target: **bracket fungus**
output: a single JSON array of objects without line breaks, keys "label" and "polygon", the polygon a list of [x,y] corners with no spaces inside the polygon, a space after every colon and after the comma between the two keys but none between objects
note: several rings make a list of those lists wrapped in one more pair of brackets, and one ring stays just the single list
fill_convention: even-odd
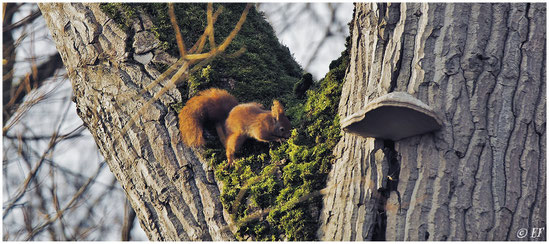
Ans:
[{"label": "bracket fungus", "polygon": [[384,139],[389,139],[395,141],[405,138],[430,132],[441,128],[442,123],[433,110],[426,104],[407,93],[403,92],[393,92],[375,99],[367,104],[365,108],[353,114],[342,120],[341,126],[344,131],[366,137],[370,137]]}]

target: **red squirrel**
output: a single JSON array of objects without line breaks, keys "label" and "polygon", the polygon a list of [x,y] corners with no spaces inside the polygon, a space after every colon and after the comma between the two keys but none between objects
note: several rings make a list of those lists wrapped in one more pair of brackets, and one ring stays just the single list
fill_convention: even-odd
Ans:
[{"label": "red squirrel", "polygon": [[209,122],[214,124],[218,135],[225,148],[229,167],[232,165],[235,153],[240,147],[246,138],[253,138],[261,142],[279,141],[289,138],[291,133],[291,125],[289,119],[285,116],[283,107],[278,100],[274,100],[270,111],[264,110],[262,105],[254,102],[239,105],[237,99],[225,90],[215,88],[211,88],[200,92],[195,96],[188,100],[186,104],[179,113],[179,117],[180,129],[183,141],[187,146],[196,147],[203,146],[205,143],[203,136],[204,125]]}]

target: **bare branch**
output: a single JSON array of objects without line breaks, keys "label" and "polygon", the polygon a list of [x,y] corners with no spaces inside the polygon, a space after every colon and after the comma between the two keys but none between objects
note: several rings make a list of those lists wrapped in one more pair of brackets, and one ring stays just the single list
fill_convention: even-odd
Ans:
[{"label": "bare branch", "polygon": [[[183,66],[172,76],[167,85],[163,87],[160,91],[155,94],[153,98],[146,102],[136,114],[132,116],[128,123],[124,127],[120,135],[125,134],[128,129],[135,123],[136,118],[140,117],[148,108],[155,101],[168,90],[173,88],[178,81],[185,78],[189,73],[202,67],[209,62],[215,57],[224,51],[228,46],[240,30],[247,17],[248,12],[252,5],[253,4],[248,3],[245,8],[239,20],[231,32],[222,43],[219,47],[210,49],[212,50],[208,53],[194,54],[188,54],[180,59],[187,60],[187,62],[183,62]],[[194,66],[189,72],[188,68],[196,61],[203,60],[202,62]],[[208,34],[213,33],[213,26],[209,32],[207,27],[203,36]],[[160,79],[156,79],[152,84],[156,84],[160,82]],[[213,22],[213,16],[212,18],[212,24]],[[199,52],[201,49],[199,46]]]},{"label": "bare branch", "polygon": [[94,181],[94,180],[98,175],[101,171],[105,164],[105,162],[101,162],[99,166],[94,175],[90,177],[86,183],[82,186],[80,188],[72,198],[65,206],[64,208],[58,211],[56,215],[47,220],[46,222],[35,228],[34,227],[33,231],[24,239],[29,240],[31,239],[42,231],[43,231],[45,227],[52,223],[62,216],[64,212],[73,207],[73,204],[80,198],[82,194],[86,192],[90,183]]},{"label": "bare branch", "polygon": [[175,16],[173,3],[168,3],[169,11],[168,11],[171,23],[175,33],[177,43],[179,50],[180,56],[182,56],[182,57],[186,55],[186,51],[185,46],[181,32]]},{"label": "bare branch", "polygon": [[[10,200],[4,210],[3,214],[3,218],[5,218],[9,212],[27,191],[27,189],[32,181],[34,180],[37,173],[45,161],[45,159],[49,154],[62,139],[58,135],[58,131],[60,131],[62,125],[66,118],[67,113],[65,112],[60,119],[57,129],[53,133],[52,137],[47,148],[40,158],[38,162],[35,166],[29,173],[23,184],[19,189],[15,196]],[[66,106],[66,110],[70,107]],[[71,104],[69,103],[66,104],[69,105]]]},{"label": "bare branch", "polygon": [[122,241],[129,241],[131,238],[131,232],[133,228],[134,224],[133,225],[136,216],[135,212],[131,206],[128,200],[126,200],[124,206],[124,219],[122,227]]},{"label": "bare branch", "polygon": [[38,66],[34,66],[33,71],[25,76],[24,81],[19,83],[20,84],[13,88],[17,91],[15,93],[5,105],[4,103],[4,123],[13,115],[13,111],[19,107],[15,104],[19,104],[23,99],[30,91],[29,87],[30,88],[35,88],[40,87],[49,77],[54,77],[58,69],[62,68],[63,66],[62,60],[60,55],[57,53],[50,56],[47,61]]},{"label": "bare branch", "polygon": [[15,29],[19,28],[23,26],[31,23],[36,19],[41,16],[41,12],[38,10],[33,12],[24,18],[17,22],[7,26],[1,30],[4,32],[11,31]]},{"label": "bare branch", "polygon": [[[324,31],[324,34],[320,41],[314,50],[306,63],[305,67],[307,68],[310,67],[311,63],[317,58],[318,53],[326,42],[326,41],[332,34],[331,29],[331,25],[327,24]],[[327,23],[332,23],[336,21],[336,11],[337,9],[332,7],[331,3],[327,3],[330,10],[330,21]]]},{"label": "bare branch", "polygon": [[[27,136],[19,135],[16,136],[12,135],[5,135],[5,138],[10,139],[16,139],[26,141],[31,141],[46,140],[51,139],[51,134],[50,136],[42,135]],[[80,125],[74,130],[66,134],[58,136],[63,140],[70,139],[81,137],[84,135],[80,134],[86,129],[83,125]]]}]

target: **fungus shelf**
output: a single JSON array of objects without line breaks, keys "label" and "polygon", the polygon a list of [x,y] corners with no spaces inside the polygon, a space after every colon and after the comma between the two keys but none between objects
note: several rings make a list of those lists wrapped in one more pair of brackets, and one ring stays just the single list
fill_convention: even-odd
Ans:
[{"label": "fungus shelf", "polygon": [[407,93],[403,92],[393,92],[375,99],[367,104],[365,108],[353,114],[342,120],[341,126],[344,131],[366,137],[370,137],[384,139],[389,139],[395,141],[405,138],[426,133],[440,129],[442,124],[434,111],[426,104]]}]

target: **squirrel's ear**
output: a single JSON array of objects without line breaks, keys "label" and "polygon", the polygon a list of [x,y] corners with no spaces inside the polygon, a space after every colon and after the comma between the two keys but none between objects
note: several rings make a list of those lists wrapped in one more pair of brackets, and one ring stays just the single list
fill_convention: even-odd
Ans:
[{"label": "squirrel's ear", "polygon": [[284,109],[280,102],[276,100],[274,100],[273,103],[271,110],[272,116],[276,118],[278,121],[279,116],[284,114]]}]

